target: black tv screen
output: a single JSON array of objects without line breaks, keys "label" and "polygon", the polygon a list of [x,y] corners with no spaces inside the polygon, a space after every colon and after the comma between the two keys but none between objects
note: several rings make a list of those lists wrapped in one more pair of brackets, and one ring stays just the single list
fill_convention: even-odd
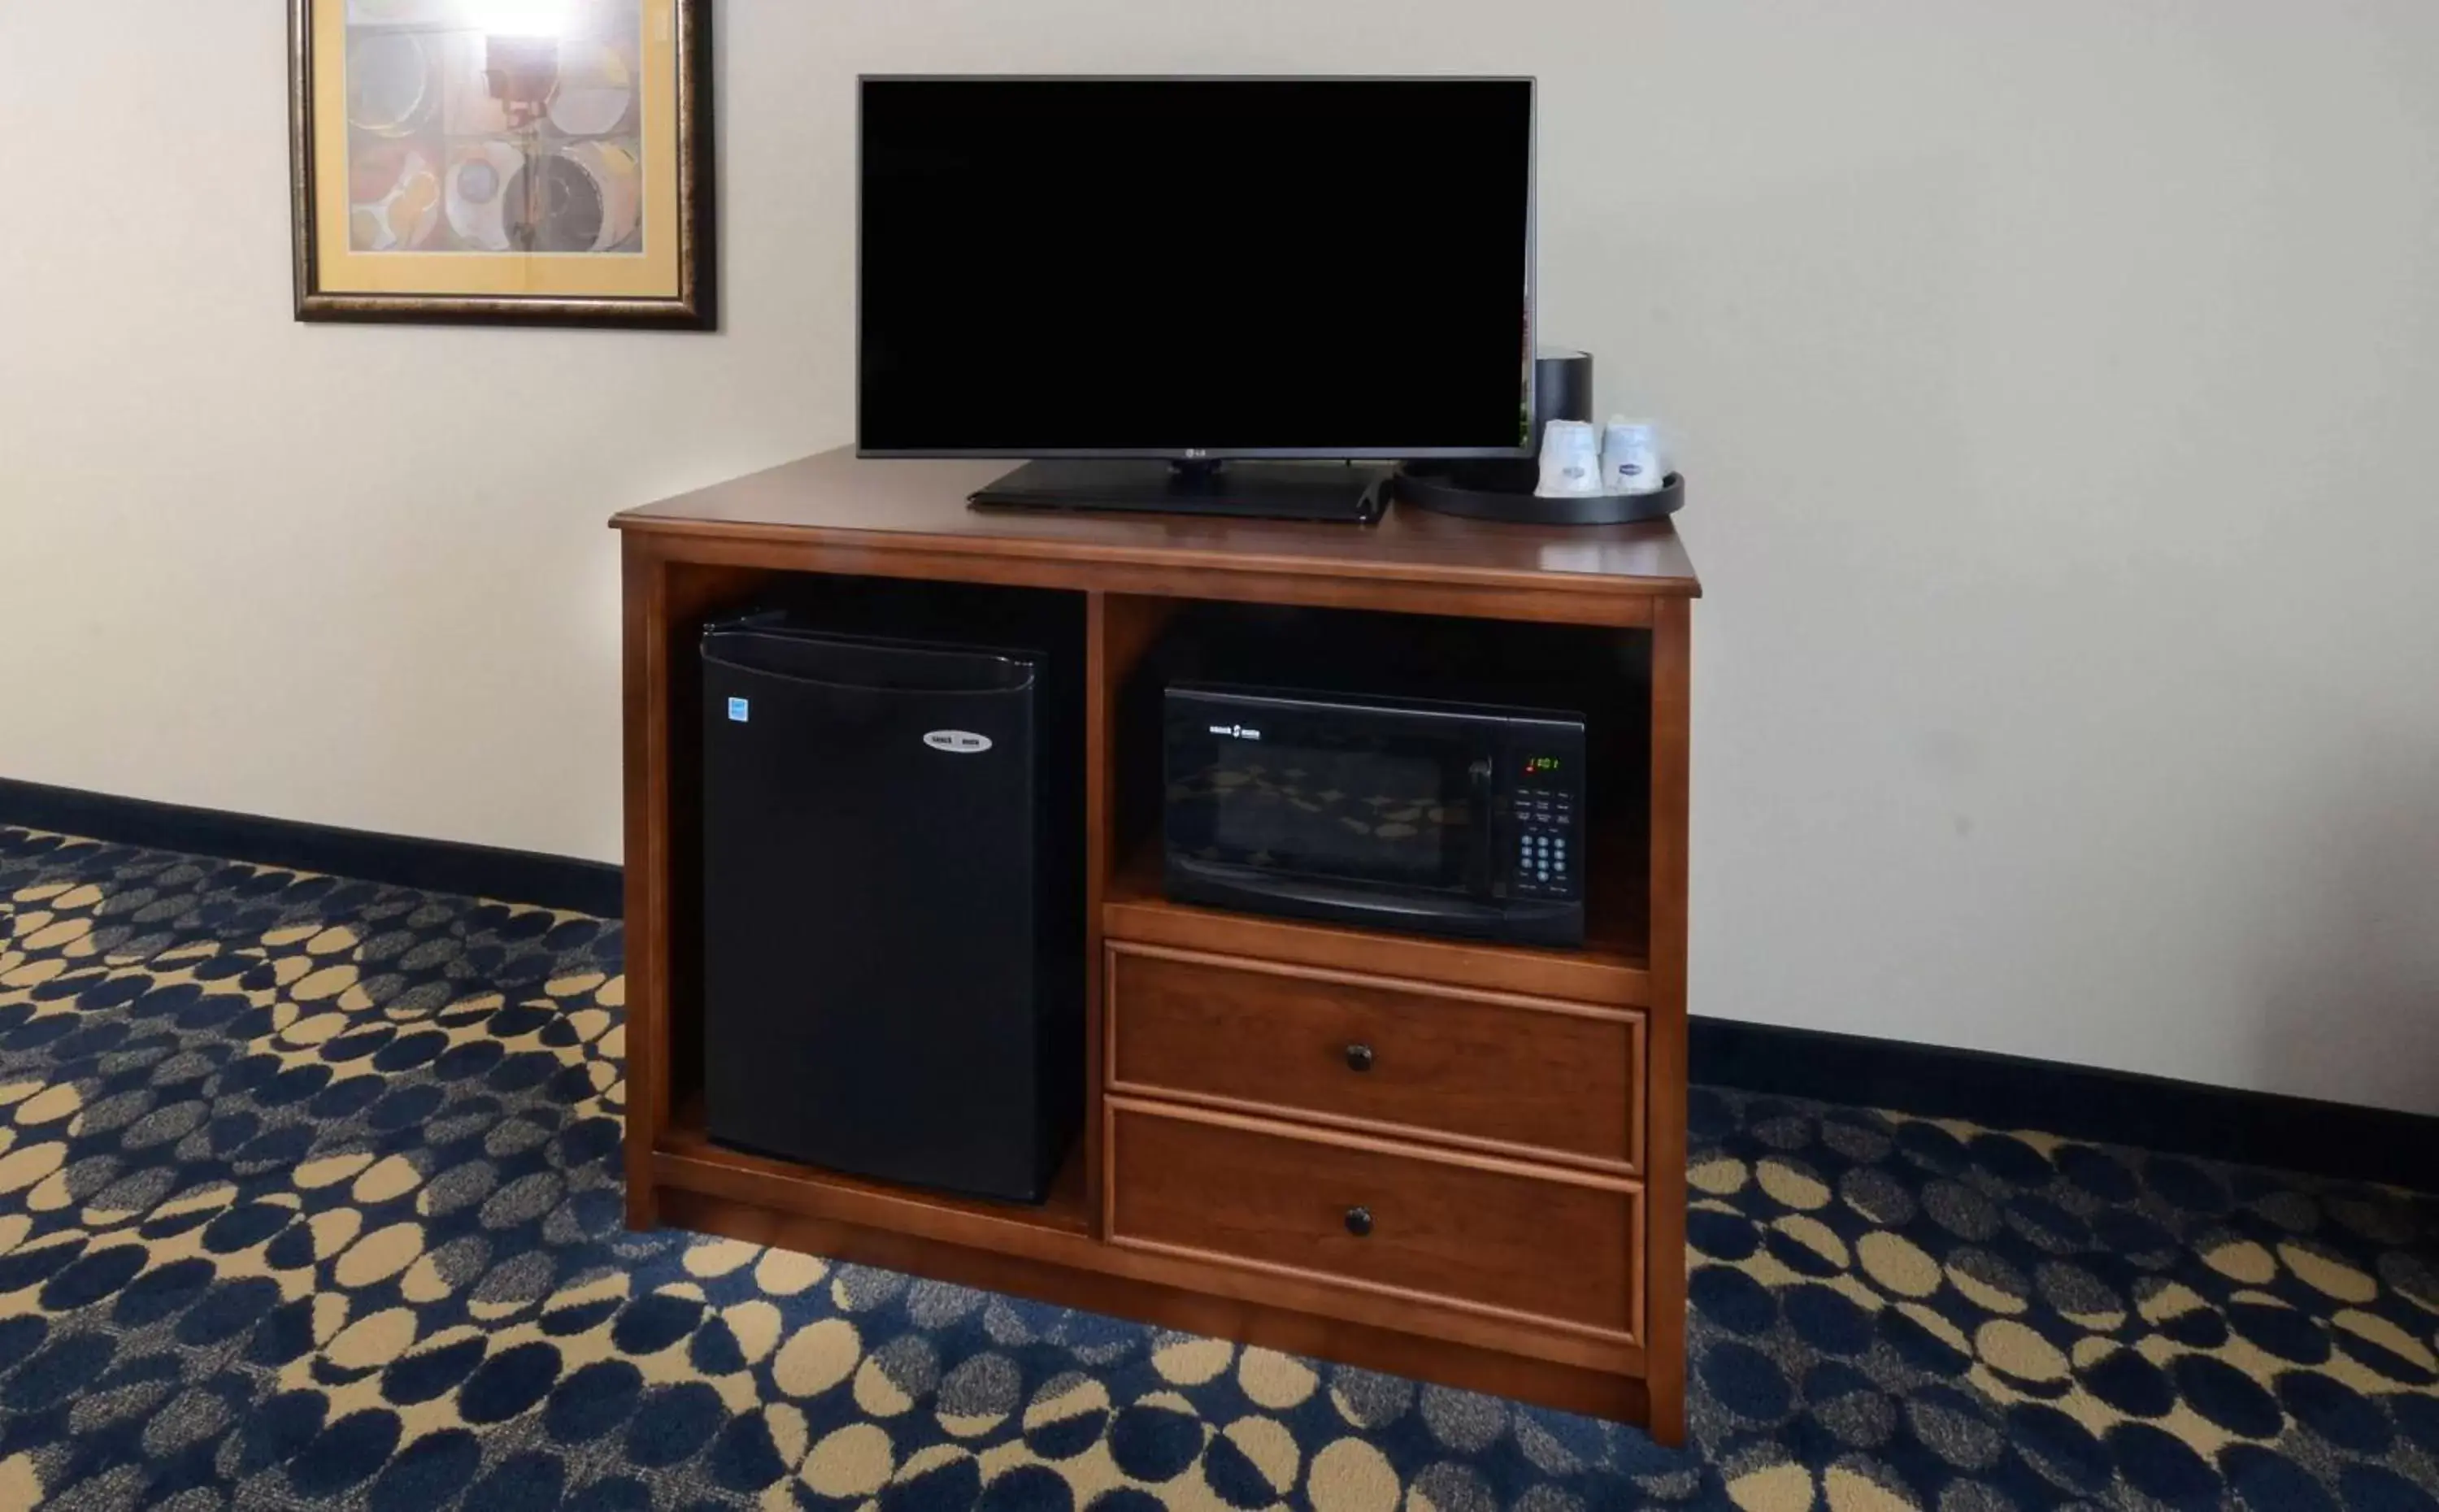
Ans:
[{"label": "black tv screen", "polygon": [[1403,457],[1518,454],[1530,404],[1533,87],[1531,80],[868,78],[862,81],[858,443],[867,455]]}]

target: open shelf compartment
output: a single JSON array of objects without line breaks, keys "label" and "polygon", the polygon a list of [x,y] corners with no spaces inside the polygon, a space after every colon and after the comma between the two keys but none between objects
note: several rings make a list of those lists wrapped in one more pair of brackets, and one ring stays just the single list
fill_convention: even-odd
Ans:
[{"label": "open shelf compartment", "polygon": [[[1077,911],[1072,949],[1077,953],[1075,1058],[1053,1082],[1058,1098],[1074,1100],[1076,1130],[1046,1200],[1038,1204],[995,1201],[851,1175],[723,1144],[707,1132],[703,1051],[703,750],[701,639],[705,626],[747,613],[782,609],[820,631],[943,645],[1005,643],[1017,634],[1050,654],[1088,667],[1088,595],[1074,591],[741,569],[710,564],[668,565],[668,629],[659,649],[666,686],[671,893],[666,938],[666,1114],[641,1158],[653,1182],[716,1198],[755,1201],[802,1215],[853,1221],[900,1220],[915,1208],[937,1209],[984,1232],[1001,1225],[1053,1234],[1089,1236],[1099,1205],[1093,1174],[1099,1169],[1095,1039],[1098,1023],[1086,1007],[1096,996],[1097,927],[1089,907]],[[1043,759],[1085,765],[1080,718],[1070,749],[1045,751]],[[1091,852],[1079,846],[1077,882],[1091,898]]]},{"label": "open shelf compartment", "polygon": [[[1639,1005],[1648,1002],[1649,720],[1651,632],[1647,629],[1525,623],[1402,614],[1110,596],[1102,618],[1130,627],[1130,656],[1107,663],[1110,785],[1099,926],[1112,938],[1478,985],[1515,981],[1520,970],[1543,989],[1594,1003]],[[1587,936],[1581,949],[1555,949],[1292,919],[1171,902],[1163,894],[1162,692],[1172,680],[1197,677],[1292,688],[1321,685],[1360,690],[1375,659],[1383,691],[1582,714],[1588,725],[1591,769],[1585,796]]]}]

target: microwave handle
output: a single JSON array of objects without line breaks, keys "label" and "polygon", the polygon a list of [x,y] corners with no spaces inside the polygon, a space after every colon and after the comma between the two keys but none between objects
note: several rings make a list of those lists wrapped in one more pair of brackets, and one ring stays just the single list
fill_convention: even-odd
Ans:
[{"label": "microwave handle", "polygon": [[1496,870],[1501,851],[1498,841],[1499,816],[1495,810],[1496,788],[1496,756],[1488,756],[1477,759],[1469,765],[1470,792],[1478,820],[1475,833],[1472,882],[1477,892],[1487,894],[1497,878]]}]

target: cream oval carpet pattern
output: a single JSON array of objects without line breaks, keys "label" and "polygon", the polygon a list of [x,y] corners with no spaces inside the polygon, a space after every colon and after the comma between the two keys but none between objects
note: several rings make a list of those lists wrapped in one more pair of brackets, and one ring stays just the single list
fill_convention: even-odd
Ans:
[{"label": "cream oval carpet pattern", "polygon": [[1974,1512],[2056,1507],[2439,1508],[2439,1212],[2427,1197],[1855,1110],[1698,1090],[1693,1102],[1693,1445],[1679,1453],[1617,1426],[868,1269],[684,1234],[627,1235],[619,1225],[622,992],[615,925],[555,912],[0,827],[0,1507],[835,1508],[886,1512],[1110,1512],[1309,1506],[1324,1512],[1582,1512],[1646,1505],[1769,1512]]}]

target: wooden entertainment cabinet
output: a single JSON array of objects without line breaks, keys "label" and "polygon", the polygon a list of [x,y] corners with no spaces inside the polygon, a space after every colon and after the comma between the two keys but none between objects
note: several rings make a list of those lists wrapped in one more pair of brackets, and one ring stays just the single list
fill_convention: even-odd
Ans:
[{"label": "wooden entertainment cabinet", "polygon": [[[1485,524],[1395,507],[1374,527],[1168,516],[976,512],[965,502],[1003,463],[860,459],[837,450],[623,514],[628,1022],[627,1218],[784,1246],[1626,1421],[1672,1445],[1683,1439],[1687,732],[1694,572],[1667,523],[1578,528]],[[1085,633],[1087,977],[1083,1130],[1049,1201],[1035,1208],[947,1197],[738,1152],[707,1140],[701,1109],[700,634],[704,619],[782,589],[814,593],[839,578],[1014,587],[1077,596]],[[1300,922],[1173,904],[1161,894],[1155,788],[1121,756],[1138,668],[1180,610],[1211,606],[1466,618],[1495,646],[1580,657],[1632,703],[1648,749],[1591,779],[1590,940],[1580,951],[1483,944]]]}]

